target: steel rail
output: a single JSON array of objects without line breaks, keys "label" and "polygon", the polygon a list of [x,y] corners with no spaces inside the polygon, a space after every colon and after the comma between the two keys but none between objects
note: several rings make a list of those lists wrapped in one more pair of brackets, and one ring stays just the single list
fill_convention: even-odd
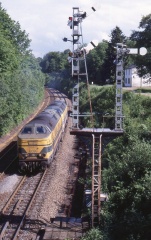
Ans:
[{"label": "steel rail", "polygon": [[10,197],[7,202],[3,208],[1,212],[1,215],[2,213],[3,215],[6,210],[8,206],[12,200],[14,196],[15,196],[19,189],[21,185],[22,185],[26,178],[26,176],[24,176],[19,183],[13,193]]},{"label": "steel rail", "polygon": [[46,169],[43,173],[42,177],[41,177],[37,186],[35,189],[31,199],[30,200],[25,210],[19,225],[18,226],[18,227],[15,232],[13,236],[12,240],[15,240],[19,237],[18,236],[20,229],[21,228],[25,218],[28,212],[35,197],[40,186],[47,171]]},{"label": "steel rail", "polygon": [[[21,217],[20,221],[17,226],[14,233],[12,233],[12,235],[11,239],[14,240],[18,239],[19,232],[22,226],[28,212],[34,199],[39,188],[40,187],[44,177],[45,177],[47,170],[47,168],[42,174],[42,175],[38,181],[37,186],[35,188],[33,193],[26,206],[22,216]],[[16,188],[14,192],[9,199],[6,204],[3,208],[1,212],[1,214],[4,214],[12,200],[18,192],[21,186],[24,182],[26,180],[27,176],[24,176]],[[3,239],[4,235],[10,224],[8,220],[7,220],[5,224],[4,224],[0,234],[0,239]],[[15,204],[11,213],[13,215],[14,210],[18,207],[22,199],[19,199]],[[11,215],[10,216],[11,218]]]}]

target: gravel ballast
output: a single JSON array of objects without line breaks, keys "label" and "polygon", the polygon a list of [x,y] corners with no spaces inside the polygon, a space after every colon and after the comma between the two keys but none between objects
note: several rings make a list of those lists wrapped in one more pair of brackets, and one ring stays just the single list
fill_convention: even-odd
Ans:
[{"label": "gravel ballast", "polygon": [[0,192],[1,194],[11,192],[13,191],[14,187],[19,180],[18,176],[14,174],[15,175],[8,176],[1,181],[0,184]]},{"label": "gravel ballast", "polygon": [[55,218],[61,205],[65,203],[64,202],[66,198],[67,197],[66,192],[67,183],[71,173],[70,170],[70,166],[72,162],[74,162],[75,149],[74,148],[74,142],[75,136],[71,135],[70,134],[70,124],[71,119],[69,121],[63,141],[57,154],[56,155],[56,160],[51,164],[55,164],[55,172],[52,173],[53,175],[47,191],[45,199],[42,205],[41,210],[39,214],[39,218],[46,219],[44,220],[50,221],[50,218]]}]

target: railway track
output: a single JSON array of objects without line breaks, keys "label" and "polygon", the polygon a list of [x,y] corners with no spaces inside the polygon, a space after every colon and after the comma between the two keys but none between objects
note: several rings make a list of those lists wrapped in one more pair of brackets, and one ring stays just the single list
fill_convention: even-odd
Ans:
[{"label": "railway track", "polygon": [[[22,228],[30,209],[31,209],[31,206],[35,206],[34,201],[34,200],[39,189],[43,181],[47,183],[48,178],[49,174],[48,175],[49,169],[45,170],[45,171],[34,176],[30,176],[30,177],[26,176],[22,177],[19,183],[7,202],[3,208],[1,212],[0,221],[1,230],[0,233],[0,239],[25,239],[23,236],[19,238],[21,228]],[[40,206],[40,199],[39,201],[39,208]],[[21,231],[22,236],[23,235],[23,231]],[[44,187],[47,184],[44,184],[43,189]],[[39,195],[40,197],[40,192]]]},{"label": "railway track", "polygon": [[[10,139],[8,136],[5,136],[2,141],[2,137],[0,140],[1,140],[0,144],[0,148],[3,149],[0,153],[0,180],[11,164],[16,160],[17,156],[17,139],[16,137],[21,128],[36,115],[34,114],[28,118],[19,126],[13,130],[13,132],[9,134],[12,135]],[[60,98],[62,98],[63,95],[65,98],[64,94],[62,94],[57,90],[49,88],[45,91],[45,100],[43,104],[40,108],[36,113],[37,114],[47,107],[52,101],[59,97]],[[1,142],[4,141],[5,139],[6,141],[2,148]]]},{"label": "railway track", "polygon": [[[51,165],[51,169],[47,169],[44,173],[39,173],[36,175],[23,177],[16,174],[17,164],[16,158],[17,154],[17,146],[16,141],[13,141],[5,150],[0,153],[0,183],[8,177],[15,175],[19,182],[14,185],[9,193],[4,196],[6,194],[2,194],[1,199],[3,199],[1,206],[0,223],[0,239],[37,239],[44,230],[48,219],[44,219],[42,215],[39,218],[39,213],[46,196],[50,184],[57,176],[53,177],[56,168],[55,159]],[[53,100],[57,98],[61,99],[64,98],[68,105],[69,111],[71,108],[71,102],[67,99],[65,95],[56,90],[47,89],[47,95],[46,100],[45,107],[49,105]],[[54,209],[56,204],[57,209],[59,208],[58,204],[58,200],[52,208]],[[16,166],[12,167],[13,161],[16,162]],[[4,167],[3,163],[6,162],[6,156],[8,160]],[[52,197],[54,203],[55,197]],[[8,200],[6,204],[6,199]],[[51,207],[52,202],[50,202]]]}]

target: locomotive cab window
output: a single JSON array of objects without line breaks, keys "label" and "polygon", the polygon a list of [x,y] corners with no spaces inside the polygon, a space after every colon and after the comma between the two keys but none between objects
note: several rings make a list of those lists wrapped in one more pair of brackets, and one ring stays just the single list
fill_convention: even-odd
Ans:
[{"label": "locomotive cab window", "polygon": [[42,134],[46,133],[46,129],[42,126],[38,126],[37,128],[36,126],[36,133],[38,134]]},{"label": "locomotive cab window", "polygon": [[22,130],[22,134],[31,134],[32,132],[32,128],[30,127],[26,127]]}]

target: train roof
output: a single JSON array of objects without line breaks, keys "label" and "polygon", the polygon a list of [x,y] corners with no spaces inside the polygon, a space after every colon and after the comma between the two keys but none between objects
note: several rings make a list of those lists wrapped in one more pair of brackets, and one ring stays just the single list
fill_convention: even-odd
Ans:
[{"label": "train roof", "polygon": [[41,121],[49,127],[50,125],[51,130],[54,128],[59,119],[58,115],[59,114],[50,112],[44,111],[43,112],[36,116],[31,122],[35,122],[39,121],[39,122]]},{"label": "train roof", "polygon": [[53,105],[51,106],[55,105],[58,106],[64,110],[66,107],[66,103],[64,101],[58,100],[56,100],[49,106]]},{"label": "train roof", "polygon": [[46,111],[50,109],[51,109],[55,111],[60,115],[64,112],[63,111],[59,106],[55,105],[51,105],[47,107],[44,111],[46,110]]},{"label": "train roof", "polygon": [[60,100],[56,100],[58,101],[55,101],[51,104],[44,110],[40,113],[32,120],[27,124],[24,127],[21,131],[18,136],[21,138],[38,138],[40,133],[41,138],[42,137],[46,137],[55,127],[60,118],[61,115],[64,111],[66,107],[66,103]]},{"label": "train roof", "polygon": [[55,109],[51,108],[47,108],[41,113],[47,113],[51,114],[55,116],[55,119],[56,117],[58,121],[59,121],[61,114],[62,113],[58,114],[60,113]]}]

